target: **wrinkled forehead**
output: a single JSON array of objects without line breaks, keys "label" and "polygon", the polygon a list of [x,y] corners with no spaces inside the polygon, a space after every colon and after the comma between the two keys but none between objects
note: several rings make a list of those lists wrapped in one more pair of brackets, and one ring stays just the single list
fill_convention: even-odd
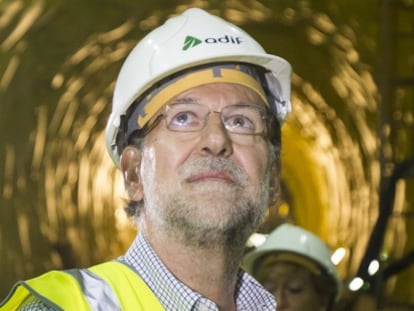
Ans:
[{"label": "wrinkled forehead", "polygon": [[178,95],[186,91],[203,85],[215,83],[230,83],[244,86],[255,92],[267,106],[268,102],[264,89],[263,89],[259,70],[253,66],[239,63],[221,64],[207,65],[183,71],[166,79],[155,85],[140,98],[137,101],[134,106],[135,110],[131,112],[128,123],[130,128],[134,127],[140,129],[144,127],[148,122],[165,104]]}]

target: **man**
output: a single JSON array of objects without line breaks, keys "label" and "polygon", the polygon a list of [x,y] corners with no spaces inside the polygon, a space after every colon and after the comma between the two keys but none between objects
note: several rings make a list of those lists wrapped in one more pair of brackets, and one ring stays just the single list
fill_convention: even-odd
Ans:
[{"label": "man", "polygon": [[126,211],[134,218],[139,229],[139,234],[125,255],[114,261],[86,269],[52,272],[17,285],[14,296],[2,307],[29,310],[71,309],[76,310],[230,310],[275,310],[274,297],[239,267],[246,240],[262,221],[269,199],[269,188],[277,186],[279,171],[280,139],[280,126],[290,109],[290,65],[279,57],[267,54],[257,42],[241,29],[200,9],[190,9],[149,33],[132,51],[122,67],[115,86],[112,111],[106,130],[106,139],[110,155],[123,174],[126,191],[130,200]]},{"label": "man", "polygon": [[314,234],[300,227],[289,224],[281,224],[269,235],[264,243],[252,251],[246,254],[243,260],[243,266],[250,273],[268,290],[273,293],[276,298],[278,310],[295,311],[331,311],[341,295],[342,284],[335,266],[330,259],[330,251],[324,242]]}]

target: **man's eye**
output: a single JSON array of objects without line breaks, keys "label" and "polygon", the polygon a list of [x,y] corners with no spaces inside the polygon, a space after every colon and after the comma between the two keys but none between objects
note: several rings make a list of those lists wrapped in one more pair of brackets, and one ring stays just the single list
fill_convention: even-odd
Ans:
[{"label": "man's eye", "polygon": [[242,115],[235,115],[228,117],[225,121],[226,125],[232,129],[238,129],[242,131],[251,132],[255,130],[255,126],[254,122],[247,117]]},{"label": "man's eye", "polygon": [[287,286],[287,289],[290,293],[295,294],[299,294],[303,292],[304,288],[303,286],[299,285],[291,285]]},{"label": "man's eye", "polygon": [[191,126],[195,125],[198,121],[197,120],[197,116],[193,113],[189,111],[184,111],[176,114],[169,120],[168,125],[174,127],[182,127]]}]

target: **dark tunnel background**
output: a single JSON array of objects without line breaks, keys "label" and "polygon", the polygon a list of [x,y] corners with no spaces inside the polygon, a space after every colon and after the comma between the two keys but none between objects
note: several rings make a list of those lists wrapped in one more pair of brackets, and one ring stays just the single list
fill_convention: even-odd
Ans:
[{"label": "dark tunnel background", "polygon": [[[89,265],[121,255],[136,233],[123,211],[125,196],[121,177],[106,153],[103,133],[109,113],[114,82],[122,61],[140,38],[167,18],[190,7],[200,7],[225,18],[247,30],[271,53],[284,57],[293,65],[292,88],[293,111],[283,128],[283,203],[271,207],[261,231],[265,234],[284,221],[296,223],[319,235],[341,259],[338,265],[345,291],[342,303],[344,310],[362,309],[412,310],[414,303],[413,235],[414,187],[413,169],[414,139],[414,3],[410,1],[384,0],[313,1],[309,0],[214,1],[50,0],[2,0],[0,5],[0,268],[0,297],[4,297],[15,281],[37,275],[47,270]],[[367,271],[376,264],[378,273]],[[361,286],[350,290],[359,280]]]}]

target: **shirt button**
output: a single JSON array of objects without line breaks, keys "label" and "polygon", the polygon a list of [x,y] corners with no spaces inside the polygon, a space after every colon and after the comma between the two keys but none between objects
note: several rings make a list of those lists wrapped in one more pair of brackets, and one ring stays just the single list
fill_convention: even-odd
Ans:
[{"label": "shirt button", "polygon": [[208,311],[208,306],[207,306],[204,304],[200,304],[198,310],[199,311]]}]

